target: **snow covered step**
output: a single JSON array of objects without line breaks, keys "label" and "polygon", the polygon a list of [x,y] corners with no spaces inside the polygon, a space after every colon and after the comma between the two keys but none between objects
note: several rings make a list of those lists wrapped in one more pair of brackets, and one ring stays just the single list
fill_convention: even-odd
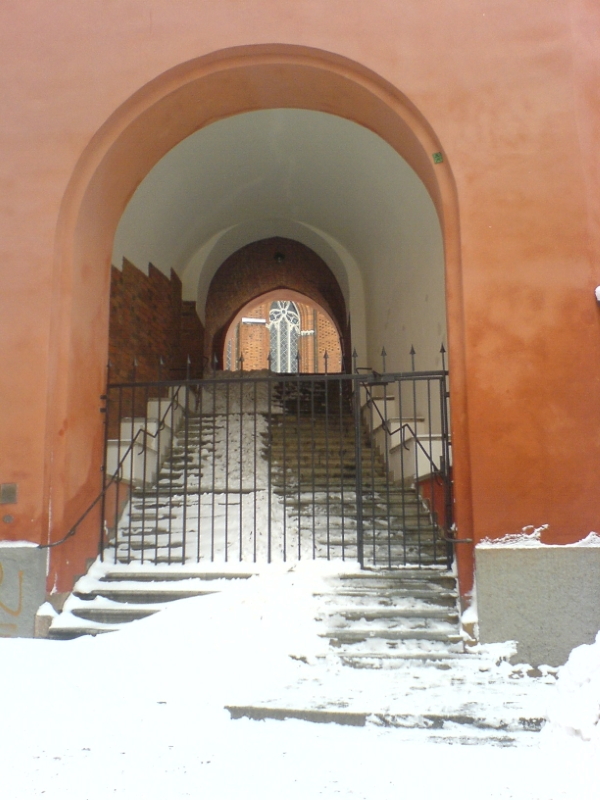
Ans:
[{"label": "snow covered step", "polygon": [[431,588],[439,588],[454,589],[456,585],[456,579],[454,575],[442,567],[422,568],[401,567],[396,569],[386,570],[366,569],[350,573],[343,574],[329,584],[334,588],[343,587],[362,590],[368,588],[374,589],[378,591],[385,588],[392,589],[420,588],[426,585]]},{"label": "snow covered step", "polygon": [[392,668],[407,661],[426,662],[436,662],[437,669],[451,669],[450,661],[465,658],[465,653],[461,651],[452,652],[446,647],[441,651],[433,651],[413,647],[411,642],[407,642],[407,648],[403,650],[370,651],[365,653],[345,651],[339,655],[339,660],[345,665],[360,669],[371,669]]},{"label": "snow covered step", "polygon": [[369,621],[388,619],[398,620],[405,619],[433,619],[450,622],[455,626],[458,622],[458,612],[445,607],[430,606],[426,607],[416,607],[397,605],[392,607],[355,606],[350,608],[336,607],[330,612],[349,621],[358,621],[362,620]]},{"label": "snow covered step", "polygon": [[54,618],[49,631],[49,638],[66,639],[84,635],[93,635],[118,630],[122,625],[160,612],[167,603],[182,599],[213,594],[223,590],[237,580],[246,580],[253,575],[253,571],[230,570],[182,569],[175,566],[168,568],[145,567],[134,569],[116,567],[106,562],[96,562],[92,567],[92,575],[83,577],[78,581],[61,614]]},{"label": "snow covered step", "polygon": [[[405,540],[417,544],[419,533],[424,540],[423,546],[433,546],[432,536],[427,537],[426,534],[433,534],[435,528],[430,525],[418,527],[414,524],[407,523],[403,525],[400,520],[395,525],[391,523],[389,529],[387,518],[367,518],[363,519],[363,528],[365,539],[365,545],[368,536],[370,545],[373,546],[373,529],[377,538],[376,544],[388,546],[388,529],[392,540],[397,544],[403,544],[403,533],[407,535]],[[325,516],[317,516],[315,530],[320,532],[328,528],[342,531],[342,518],[330,516],[328,521]],[[345,530],[355,532],[357,528],[357,521],[351,518],[345,518],[343,521]],[[306,522],[312,518],[306,516],[299,519]],[[312,530],[313,528],[307,524],[302,530]]]},{"label": "snow covered step", "polygon": [[[67,640],[76,638],[87,635],[95,636],[102,633],[109,633],[119,630],[119,625],[114,624],[110,625],[99,623],[85,622],[74,616],[72,625],[60,624],[52,624],[48,632],[47,638],[58,640]],[[61,615],[55,619],[60,619]]]},{"label": "snow covered step", "polygon": [[420,629],[368,629],[336,629],[320,634],[323,638],[328,638],[334,647],[339,644],[349,644],[378,639],[389,641],[404,641],[423,640],[433,642],[457,643],[462,641],[460,634],[448,631],[424,628]]},{"label": "snow covered step", "polygon": [[[330,515],[341,516],[342,510],[345,518],[350,518],[358,512],[355,499],[341,499],[332,495],[328,501],[326,496],[321,492],[321,496],[302,498],[299,503],[297,495],[291,495],[286,498],[286,505],[297,514],[299,507],[301,516],[312,516],[316,514],[326,514],[328,510]],[[410,499],[404,507],[399,503],[388,506],[382,502],[373,503],[369,500],[363,500],[363,514],[368,520],[373,513],[379,518],[397,522],[401,522],[405,519],[409,520],[419,517],[428,518],[428,512],[414,499]]]},{"label": "snow covered step", "polygon": [[145,539],[132,540],[122,548],[123,551],[130,550],[134,552],[162,550],[169,551],[180,550],[183,548],[184,544],[182,540],[174,540],[169,543],[161,544],[157,544],[149,537]]},{"label": "snow covered step", "polygon": [[75,616],[84,620],[92,622],[97,622],[109,624],[113,623],[120,624],[130,622],[150,616],[158,612],[160,608],[151,609],[144,607],[137,608],[132,607],[128,604],[121,606],[96,606],[91,604],[87,607],[83,606],[73,609],[71,613]]},{"label": "snow covered step", "polygon": [[132,511],[129,515],[129,520],[133,523],[141,522],[144,523],[150,523],[154,521],[165,521],[178,519],[178,515],[171,510],[166,509],[159,511],[146,508],[140,511]]},{"label": "snow covered step", "polygon": [[218,590],[214,588],[199,588],[195,589],[170,587],[163,584],[150,587],[146,584],[142,587],[114,587],[110,586],[102,587],[87,592],[75,591],[73,595],[79,599],[87,600],[97,598],[103,598],[121,603],[148,604],[169,602],[186,598],[211,594]]},{"label": "snow covered step", "polygon": [[344,664],[369,669],[376,669],[393,666],[390,654],[399,662],[412,658],[414,654],[436,653],[435,658],[443,659],[445,655],[462,649],[462,638],[459,628],[456,581],[453,575],[440,569],[423,568],[419,569],[372,570],[342,575],[329,581],[329,590],[321,594],[321,612],[318,618],[324,627],[319,635],[329,640],[332,650]]},{"label": "snow covered step", "polygon": [[213,571],[176,569],[166,570],[156,570],[152,568],[148,571],[129,569],[125,571],[113,571],[109,568],[105,575],[99,579],[99,583],[112,582],[132,582],[139,583],[156,582],[172,584],[183,581],[198,581],[207,582],[237,580],[247,580],[257,573],[253,571],[236,570],[226,571],[217,570]]},{"label": "snow covered step", "polygon": [[358,602],[372,603],[376,600],[382,605],[388,606],[394,602],[401,603],[407,598],[424,602],[428,602],[439,605],[444,604],[451,605],[456,602],[456,593],[439,589],[432,589],[425,586],[417,589],[406,587],[400,589],[372,588],[364,587],[339,589],[328,595],[322,593],[321,597],[328,598],[332,601],[337,598],[352,597]]},{"label": "snow covered step", "polygon": [[[467,713],[445,714],[436,713],[420,714],[403,714],[375,713],[368,711],[347,710],[334,707],[286,707],[258,705],[226,705],[232,719],[270,720],[283,720],[292,719],[318,723],[336,723],[340,725],[363,727],[370,723],[388,728],[404,728],[442,731],[446,729],[453,732],[460,731],[459,742],[463,740],[466,731],[479,735],[470,737],[469,742],[512,744],[514,739],[506,735],[507,732],[514,733],[540,731],[545,720],[541,718],[522,718],[509,722],[492,720]],[[501,737],[489,737],[490,732],[502,733]]]}]

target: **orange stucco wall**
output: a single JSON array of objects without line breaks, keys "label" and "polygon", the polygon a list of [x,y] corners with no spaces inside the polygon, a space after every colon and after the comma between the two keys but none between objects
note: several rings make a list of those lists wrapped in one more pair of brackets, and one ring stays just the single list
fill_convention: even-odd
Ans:
[{"label": "orange stucco wall", "polygon": [[[592,291],[600,281],[600,97],[600,7],[595,0],[531,4],[516,0],[436,0],[435,11],[411,0],[383,0],[370,4],[337,0],[282,1],[132,0],[111,4],[98,0],[24,0],[0,3],[0,78],[4,120],[0,130],[0,327],[0,482],[19,483],[19,503],[1,508],[15,520],[0,523],[0,538],[45,541],[61,537],[98,487],[101,431],[98,397],[102,393],[106,355],[111,245],[117,221],[139,181],[168,149],[202,125],[239,111],[281,106],[329,110],[365,125],[387,139],[421,175],[440,213],[445,240],[458,525],[460,536],[497,536],[529,524],[549,523],[552,541],[568,542],[600,527],[596,484],[600,466],[600,315]],[[87,532],[54,552],[48,586],[64,590],[95,548]],[[468,545],[462,545],[462,587],[468,589],[470,569]],[[445,163],[434,168],[430,155],[442,149]],[[238,47],[223,59],[217,51]]]}]

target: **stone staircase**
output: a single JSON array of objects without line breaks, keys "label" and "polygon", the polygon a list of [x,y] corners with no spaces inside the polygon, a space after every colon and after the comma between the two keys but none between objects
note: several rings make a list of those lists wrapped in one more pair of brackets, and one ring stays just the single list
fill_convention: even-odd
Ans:
[{"label": "stone staircase", "polygon": [[[327,589],[318,596],[320,636],[324,644],[323,654],[332,654],[349,666],[378,668],[405,659],[432,660],[454,656],[464,650],[458,622],[456,583],[454,576],[441,569],[415,570],[350,570],[340,563],[338,572],[327,579]],[[54,619],[49,630],[49,638],[67,639],[119,630],[123,625],[158,613],[171,601],[225,591],[234,583],[260,574],[262,568],[244,569],[240,564],[226,569],[201,567],[114,565],[97,561],[86,575],[78,580],[61,614]]]},{"label": "stone staircase", "polygon": [[[159,611],[171,600],[222,590],[230,581],[247,578],[259,570],[260,559],[238,560],[226,538],[221,507],[215,507],[215,497],[231,505],[231,521],[241,502],[267,503],[281,512],[274,522],[289,533],[289,558],[325,558],[355,565],[357,558],[357,495],[354,423],[348,402],[335,387],[322,382],[293,393],[276,391],[268,407],[275,409],[267,426],[264,413],[256,430],[263,473],[269,476],[270,494],[257,492],[256,476],[250,489],[244,482],[243,494],[235,491],[239,480],[224,473],[223,453],[231,427],[237,440],[235,424],[218,412],[224,404],[216,395],[197,404],[204,414],[187,410],[154,484],[136,485],[103,561],[77,583],[63,613],[52,622],[49,635],[58,638],[109,631]],[[413,489],[395,486],[387,480],[384,462],[362,430],[362,491],[365,561],[371,570],[348,569],[323,600],[324,637],[345,661],[368,666],[370,659],[393,661],[407,653],[426,652],[416,641],[430,642],[429,652],[459,645],[455,580],[445,571],[446,551],[436,540],[437,531],[427,507]],[[417,565],[397,570],[385,569],[391,566]],[[365,641],[377,648],[365,650]],[[252,445],[257,459],[255,436]]]},{"label": "stone staircase", "polygon": [[[205,515],[215,526],[215,497],[231,502],[272,503],[275,522],[286,529],[290,540],[289,564],[279,564],[293,579],[295,546],[299,542],[303,561],[330,559],[313,603],[319,643],[317,657],[295,653],[306,674],[296,685],[272,685],[268,695],[227,706],[232,718],[294,719],[362,725],[368,721],[385,726],[426,729],[477,741],[513,742],[518,735],[540,729],[542,721],[533,702],[528,704],[529,674],[502,672],[502,656],[469,651],[459,621],[456,578],[447,568],[446,551],[427,506],[412,488],[389,484],[381,455],[371,448],[366,431],[362,431],[362,492],[357,496],[353,420],[340,395],[281,397],[269,429],[264,421],[256,428],[263,457],[261,480],[269,475],[270,494],[255,479],[237,494],[221,464],[224,422],[219,414],[188,413],[154,485],[136,486],[104,561],[96,561],[86,575],[78,580],[62,612],[50,623],[49,638],[60,639],[111,632],[158,613],[177,600],[225,592],[272,568],[260,560],[227,560],[223,526],[211,540],[203,526]],[[365,569],[357,564],[357,498],[363,506]],[[494,692],[505,710],[486,715],[481,709]],[[307,422],[298,417],[299,406],[309,403],[313,417]]]},{"label": "stone staircase", "polygon": [[332,652],[346,665],[365,668],[381,668],[402,660],[415,659],[419,661],[447,659],[464,652],[463,639],[459,627],[456,580],[452,574],[440,569],[407,569],[396,570],[364,570],[352,572],[343,572],[329,580],[331,589],[319,597],[320,612],[318,617],[323,626],[322,636],[327,639]]},{"label": "stone staircase", "polygon": [[377,567],[445,565],[448,561],[448,553],[442,531],[436,523],[428,505],[412,486],[401,486],[390,481],[382,454],[375,449],[365,427],[361,431],[361,468],[358,483],[354,417],[347,401],[334,383],[326,390],[324,385],[300,387],[291,396],[280,399],[286,413],[272,419],[270,431],[270,457],[274,466],[273,484],[285,507],[287,517],[300,533],[301,540],[312,543],[313,555],[352,560],[358,560],[357,532],[358,498],[362,509],[364,564]]},{"label": "stone staircase", "polygon": [[85,635],[94,635],[116,631],[125,625],[160,612],[171,602],[192,597],[209,595],[221,591],[231,582],[248,579],[253,573],[245,570],[216,571],[158,566],[129,565],[125,567],[96,561],[86,576],[78,580],[62,611],[52,622],[47,637],[54,639],[70,639]]},{"label": "stone staircase", "polygon": [[[498,650],[468,652],[459,627],[454,576],[441,567],[359,570],[338,561],[317,581],[313,596],[318,643],[303,654],[303,641],[290,654],[299,667],[293,682],[274,673],[267,689],[247,690],[243,680],[231,689],[236,701],[226,706],[232,718],[269,719],[296,719],[352,725],[374,724],[386,727],[421,729],[429,738],[473,744],[484,742],[508,746],[540,730],[543,723],[543,684],[553,684],[555,675],[533,676],[519,667],[512,668]],[[232,565],[226,569],[153,565],[112,565],[96,562],[87,575],[79,580],[61,615],[56,617],[50,630],[50,638],[64,639],[110,632],[162,611],[170,602],[189,597],[202,597],[228,591],[251,579],[260,581],[262,572],[271,569],[264,566],[246,570]],[[186,635],[202,635],[202,617],[200,612],[197,626]],[[291,565],[284,574],[293,583],[296,568]],[[272,603],[279,602],[281,590],[276,590]]]}]

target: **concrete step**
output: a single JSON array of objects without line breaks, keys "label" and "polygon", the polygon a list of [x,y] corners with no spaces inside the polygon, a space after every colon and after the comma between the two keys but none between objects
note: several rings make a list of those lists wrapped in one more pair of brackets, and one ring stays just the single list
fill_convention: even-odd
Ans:
[{"label": "concrete step", "polygon": [[334,707],[288,707],[265,704],[229,705],[226,708],[233,720],[245,718],[252,720],[279,720],[294,719],[317,723],[333,723],[358,727],[364,727],[370,722],[385,728],[409,728],[441,732],[445,730],[459,731],[458,742],[465,742],[465,734],[470,734],[467,740],[469,743],[509,745],[515,743],[515,738],[506,733],[536,732],[541,731],[545,719],[520,717],[509,723],[474,716],[468,713],[443,714],[431,713],[415,715],[411,714],[377,713],[370,711],[349,711]]},{"label": "concrete step", "polygon": [[[287,509],[297,517],[306,518],[319,517],[324,518],[328,517],[338,519],[356,519],[357,508],[355,503],[341,503],[334,500],[329,503],[315,499],[315,502],[305,501],[298,502],[297,498],[285,496],[285,504]],[[404,521],[410,526],[419,522],[423,524],[431,522],[429,514],[425,509],[412,502],[408,504],[404,513],[400,510],[387,509],[380,504],[375,504],[365,501],[362,505],[362,516],[365,522],[374,518],[385,521],[389,521],[391,527],[401,529]],[[151,518],[151,514],[146,514],[147,518]]]},{"label": "concrete step", "polygon": [[437,568],[401,568],[389,570],[375,570],[367,569],[340,577],[334,586],[336,593],[355,592],[371,594],[387,593],[423,590],[434,592],[453,592],[456,587],[456,577],[445,569]]},{"label": "concrete step", "polygon": [[374,622],[385,620],[398,622],[404,620],[435,620],[450,623],[455,626],[458,622],[458,614],[456,610],[445,607],[432,606],[428,608],[417,608],[398,605],[390,608],[374,607],[357,607],[328,609],[328,613],[342,618],[348,621],[361,621]]},{"label": "concrete step", "polygon": [[95,636],[101,634],[113,632],[119,630],[119,625],[106,625],[99,623],[92,623],[86,624],[83,620],[80,625],[75,625],[68,627],[62,627],[51,625],[46,638],[57,640],[71,640],[86,635]]},{"label": "concrete step", "polygon": [[[337,598],[352,598],[357,601],[363,600],[370,603],[377,601],[381,607],[393,607],[394,602],[401,604],[405,599],[416,600],[436,606],[444,606],[448,608],[454,608],[456,603],[456,594],[451,591],[435,590],[427,587],[424,582],[423,588],[383,589],[379,590],[370,590],[366,587],[360,589],[340,588],[330,595],[322,595],[326,603],[328,597]],[[354,607],[359,609],[361,603],[357,602]]]},{"label": "concrete step", "polygon": [[140,571],[131,570],[123,571],[113,571],[109,567],[103,577],[99,579],[99,584],[110,583],[134,582],[143,584],[148,582],[165,583],[172,583],[184,581],[192,581],[209,582],[235,580],[246,580],[255,575],[256,571],[234,570],[221,571],[217,570],[204,570],[200,569],[190,570],[181,569]]},{"label": "concrete step", "polygon": [[144,585],[143,587],[125,588],[114,586],[108,586],[95,589],[86,592],[74,590],[73,595],[80,600],[92,600],[96,598],[102,598],[120,603],[143,604],[160,604],[182,599],[213,594],[217,589],[207,587],[194,589],[190,588],[176,588],[163,585],[151,587]]},{"label": "concrete step", "polygon": [[[374,531],[379,543],[383,546],[388,544],[388,530],[392,542],[401,544],[405,541],[419,542],[419,538],[424,542],[432,540],[437,528],[428,521],[416,517],[412,518],[389,520],[385,517],[367,515],[363,517],[363,532],[372,539]],[[317,514],[314,518],[315,522],[314,529],[318,533],[327,530],[341,532],[342,526],[342,517],[329,515],[329,522],[325,514],[321,515]],[[294,514],[290,516],[296,524],[300,520],[300,531],[308,533],[313,531],[312,514],[299,515]],[[356,533],[358,526],[357,520],[353,516],[349,515],[343,518],[343,527],[346,532]]]},{"label": "concrete step", "polygon": [[102,566],[103,574],[93,579],[85,577],[79,580],[65,606],[65,613],[58,615],[52,622],[49,633],[49,638],[66,639],[88,634],[94,635],[117,630],[123,625],[159,612],[169,602],[187,598],[209,595],[223,590],[238,580],[246,580],[256,573],[252,570],[203,568],[196,567],[189,569],[173,566],[157,569],[153,567],[141,567],[137,569],[123,569],[106,562]]},{"label": "concrete step", "polygon": [[119,624],[126,623],[145,618],[158,612],[161,608],[153,609],[132,607],[129,603],[127,607],[113,607],[109,606],[103,607],[92,606],[88,607],[82,607],[73,609],[71,613],[77,617],[87,621],[109,624]]},{"label": "concrete step", "polygon": [[335,628],[324,632],[320,635],[328,640],[333,648],[340,648],[344,646],[366,642],[377,641],[376,650],[381,648],[380,642],[385,641],[390,646],[397,642],[411,642],[415,641],[430,642],[438,642],[448,645],[455,645],[463,641],[455,626],[449,631],[424,628],[410,629],[412,628],[385,629],[375,626],[361,629],[345,629]]}]

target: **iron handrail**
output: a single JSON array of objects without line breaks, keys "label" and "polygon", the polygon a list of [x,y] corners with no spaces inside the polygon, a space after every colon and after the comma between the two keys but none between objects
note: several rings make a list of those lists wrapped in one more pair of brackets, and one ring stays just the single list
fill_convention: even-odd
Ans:
[{"label": "iron handrail", "polygon": [[154,438],[158,437],[159,432],[165,429],[165,420],[178,398],[179,390],[172,398],[157,426],[155,433],[152,433],[147,427],[139,428],[118,463],[114,473],[110,477],[107,483],[104,485],[102,490],[71,527],[65,536],[56,541],[37,545],[38,549],[47,549],[55,547],[65,542],[76,534],[78,529],[81,524],[98,504],[105,496],[111,486],[115,483],[128,456],[132,451],[140,434]]},{"label": "iron handrail", "polygon": [[443,480],[444,474],[442,470],[438,467],[428,451],[421,443],[415,430],[411,427],[409,423],[402,423],[398,429],[392,431],[388,425],[388,421],[383,417],[379,408],[375,402],[376,398],[373,397],[369,389],[365,387],[366,392],[370,399],[367,403],[372,407],[374,407],[376,412],[381,420],[383,429],[390,437],[397,433],[401,433],[402,446],[408,450],[408,446],[405,442],[406,438],[403,433],[407,429],[411,433],[414,440],[428,460],[432,470],[433,474]]},{"label": "iron handrail", "polygon": [[[430,454],[420,441],[416,432],[408,423],[402,423],[398,429],[392,431],[388,424],[388,420],[384,418],[377,404],[374,401],[378,398],[374,398],[368,386],[363,385],[368,397],[367,404],[372,408],[374,408],[381,421],[381,426],[386,434],[390,436],[400,432],[402,445],[406,450],[408,447],[404,431],[409,430],[416,444],[421,450],[427,459],[432,469],[432,473],[439,486],[444,484],[447,476],[441,468],[437,466]],[[473,544],[473,538],[460,539],[443,533],[436,536],[444,542],[455,544]],[[383,383],[386,385],[393,381],[388,381],[382,380],[383,376],[373,372],[379,386]],[[447,375],[447,370],[437,372],[442,372]],[[424,373],[429,376],[432,373]]]}]

